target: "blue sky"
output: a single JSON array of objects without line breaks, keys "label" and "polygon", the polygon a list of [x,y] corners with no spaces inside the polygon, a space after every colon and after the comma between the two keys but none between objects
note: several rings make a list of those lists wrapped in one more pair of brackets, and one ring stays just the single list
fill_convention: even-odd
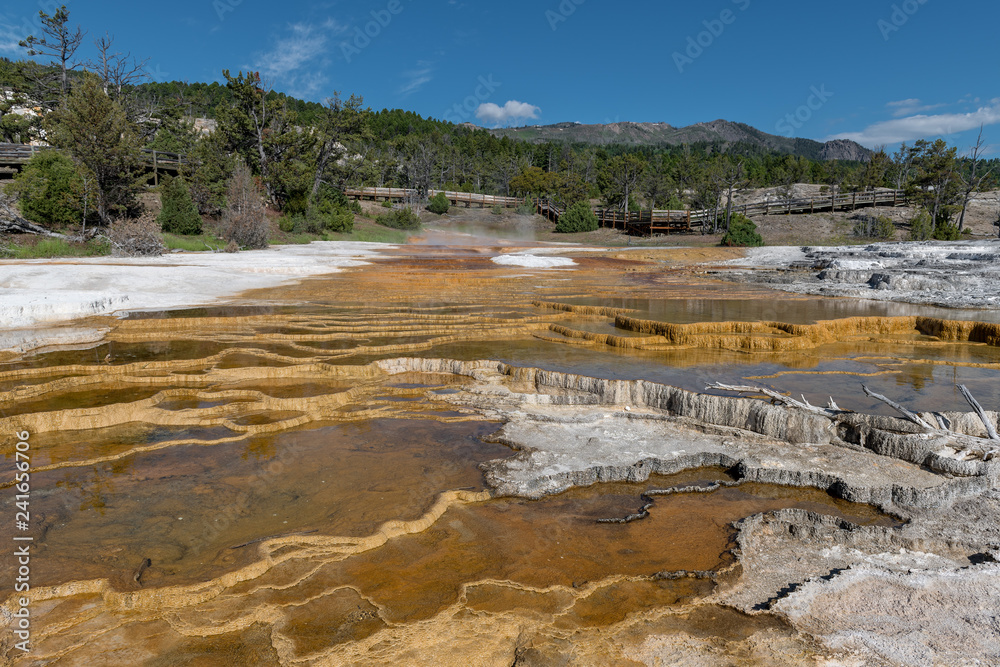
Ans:
[{"label": "blue sky", "polygon": [[[383,0],[273,3],[254,0],[175,0],[171,3],[67,2],[73,24],[82,24],[92,38],[110,31],[119,48],[149,59],[149,70],[157,80],[219,81],[222,69],[257,69],[278,90],[320,102],[335,91],[361,94],[372,108],[404,108],[428,116],[489,126],[577,122],[650,121],[680,126],[720,118],[747,123],[767,132],[823,140],[845,136],[868,146],[942,136],[965,150],[983,123],[991,154],[1000,154],[1000,93],[997,50],[992,36],[1000,22],[997,0],[843,0],[839,2],[766,2],[762,0],[611,3],[598,0],[511,0],[501,3],[460,0]],[[17,42],[41,9],[52,12],[52,0],[22,0],[0,8],[0,54],[18,57]]]}]

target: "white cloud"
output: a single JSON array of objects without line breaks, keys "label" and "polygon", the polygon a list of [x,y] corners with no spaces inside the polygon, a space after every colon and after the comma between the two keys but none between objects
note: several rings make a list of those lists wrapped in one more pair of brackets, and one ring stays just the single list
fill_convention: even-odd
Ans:
[{"label": "white cloud", "polygon": [[349,30],[349,26],[340,23],[332,18],[328,18],[323,24],[323,28],[332,34],[337,35],[343,34]]},{"label": "white cloud", "polygon": [[871,125],[859,132],[845,133],[834,135],[829,139],[849,139],[870,147],[882,144],[891,144],[923,138],[933,138],[975,129],[982,125],[988,126],[1000,123],[1000,97],[991,101],[989,106],[981,107],[973,112],[930,115],[920,114],[898,119],[879,122]]},{"label": "white cloud", "polygon": [[22,27],[9,23],[5,16],[0,15],[0,53],[6,53],[15,54],[24,57],[26,53],[19,45],[20,40],[24,39],[26,36],[23,31]]},{"label": "white cloud", "polygon": [[291,34],[276,41],[274,48],[269,52],[257,55],[255,66],[265,75],[281,78],[293,73],[325,51],[326,35],[316,32],[312,26],[305,24],[293,24],[289,26]]},{"label": "white cloud", "polygon": [[890,108],[894,117],[910,116],[946,106],[946,104],[923,104],[921,100],[916,98],[911,98],[903,100],[890,102],[885,105]]},{"label": "white cloud", "polygon": [[318,27],[304,23],[296,23],[288,25],[286,33],[275,40],[271,51],[256,54],[252,68],[260,72],[265,81],[282,88],[289,94],[300,97],[309,97],[318,92],[327,82],[328,78],[324,72],[329,64],[328,53],[328,36],[343,33],[347,28],[332,19],[329,19]]},{"label": "white cloud", "polygon": [[500,125],[507,123],[515,119],[536,119],[541,111],[539,107],[514,100],[508,100],[502,108],[494,103],[485,103],[480,105],[476,112],[476,117],[489,124]]},{"label": "white cloud", "polygon": [[418,61],[416,69],[404,72],[403,75],[407,78],[407,82],[399,88],[398,93],[404,96],[408,96],[416,92],[433,79],[432,72],[432,63],[425,61]]}]

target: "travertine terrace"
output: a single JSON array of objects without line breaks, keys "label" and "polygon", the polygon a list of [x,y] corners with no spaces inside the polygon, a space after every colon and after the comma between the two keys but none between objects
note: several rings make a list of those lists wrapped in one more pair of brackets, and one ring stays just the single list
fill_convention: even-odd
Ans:
[{"label": "travertine terrace", "polygon": [[[514,249],[497,240],[444,244],[366,250],[339,273],[243,294],[222,305],[66,322],[66,330],[91,332],[71,345],[7,352],[0,367],[0,431],[30,430],[32,447],[33,653],[25,660],[6,642],[3,659],[13,664],[432,664],[481,665],[728,664],[927,665],[1000,660],[995,610],[1000,604],[1000,468],[984,426],[953,386],[964,383],[997,421],[1000,333],[991,314],[794,294],[724,279],[733,250]],[[922,428],[861,391],[862,383],[906,406],[934,428]],[[712,389],[715,382],[773,388],[798,402]],[[17,601],[7,598],[2,609],[8,621]]]}]

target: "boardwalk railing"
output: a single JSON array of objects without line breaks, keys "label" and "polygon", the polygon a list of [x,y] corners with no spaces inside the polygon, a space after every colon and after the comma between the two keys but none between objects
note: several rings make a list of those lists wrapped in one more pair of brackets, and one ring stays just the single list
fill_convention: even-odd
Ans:
[{"label": "boardwalk railing", "polygon": [[[154,183],[158,183],[159,172],[176,172],[189,161],[185,155],[169,152],[142,148],[141,153],[144,165],[152,169],[154,177]],[[24,165],[35,155],[41,152],[51,150],[59,150],[51,147],[19,144],[0,143],[0,166],[17,169]]]},{"label": "boardwalk railing", "polygon": [[[746,216],[813,213],[825,211],[846,210],[876,206],[896,206],[908,204],[908,199],[902,190],[881,191],[826,195],[812,198],[791,198],[783,200],[734,205],[732,211]],[[725,216],[725,207],[717,209],[683,210],[649,210],[628,212],[599,208],[593,209],[600,225],[641,235],[692,231],[696,227],[709,226],[716,215]],[[497,206],[511,208],[526,204],[533,206],[540,215],[556,223],[565,211],[557,203],[547,199],[532,199],[446,191],[428,190],[429,197],[443,191],[453,205],[465,203],[467,207],[477,203],[481,208]],[[398,188],[349,188],[344,192],[348,197],[378,201],[416,201],[420,199],[418,190]]]},{"label": "boardwalk railing", "polygon": [[[476,204],[481,208],[492,207],[498,205],[505,208],[514,208],[526,203],[530,204],[533,200],[524,198],[488,195],[484,194],[433,190],[426,191],[429,198],[443,192],[449,200],[452,205],[466,204],[466,208]],[[419,193],[416,189],[368,187],[364,188],[345,188],[345,195],[350,198],[364,200],[369,199],[373,201],[413,201],[421,198]]]}]

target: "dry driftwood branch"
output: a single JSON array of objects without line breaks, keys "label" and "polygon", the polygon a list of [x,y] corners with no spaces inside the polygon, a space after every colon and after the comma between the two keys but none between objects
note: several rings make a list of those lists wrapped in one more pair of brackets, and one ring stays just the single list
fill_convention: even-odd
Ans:
[{"label": "dry driftwood branch", "polygon": [[990,440],[1000,441],[1000,436],[997,432],[995,426],[986,414],[984,410],[965,385],[958,385],[958,388],[977,414],[984,425]]},{"label": "dry driftwood branch", "polygon": [[933,432],[941,430],[929,424],[918,415],[910,411],[901,405],[882,395],[874,392],[865,385],[862,385],[863,391],[869,396],[885,403],[901,414],[909,421],[930,432]]},{"label": "dry driftwood branch", "polygon": [[976,411],[986,427],[990,438],[986,439],[953,432],[947,428],[947,424],[941,416],[935,415],[939,423],[939,428],[933,426],[914,413],[884,396],[871,391],[867,386],[861,385],[866,394],[885,403],[902,414],[908,420],[923,428],[928,434],[946,437],[949,441],[946,445],[956,450],[979,456],[985,461],[995,457],[1000,451],[996,449],[989,449],[985,447],[986,442],[1000,441],[1000,437],[996,437],[996,432],[982,408],[965,386],[960,386],[963,394]]},{"label": "dry driftwood branch", "polygon": [[763,394],[773,399],[774,401],[809,412],[829,417],[833,416],[836,413],[831,409],[819,408],[808,403],[803,396],[803,402],[798,401],[790,397],[781,394],[774,390],[758,386],[736,385],[728,385],[718,382],[705,388],[712,389],[736,392],[737,393],[751,393]]},{"label": "dry driftwood branch", "polygon": [[[888,398],[871,390],[868,386],[862,385],[866,394],[885,403],[901,414],[909,421],[917,425],[929,435],[947,439],[946,446],[960,452],[981,457],[985,461],[1000,454],[1000,449],[987,449],[986,444],[995,440],[1000,442],[1000,438],[993,438],[996,433],[982,409],[970,394],[966,397],[980,415],[990,434],[990,440],[953,432],[948,427],[947,421],[935,414],[940,427],[935,427],[916,414]],[[804,397],[801,401],[783,395],[772,389],[757,386],[741,385],[728,385],[717,382],[706,388],[748,394],[762,394],[768,396],[775,402],[833,419],[845,412],[830,398],[829,408],[825,409],[810,405]]]}]

